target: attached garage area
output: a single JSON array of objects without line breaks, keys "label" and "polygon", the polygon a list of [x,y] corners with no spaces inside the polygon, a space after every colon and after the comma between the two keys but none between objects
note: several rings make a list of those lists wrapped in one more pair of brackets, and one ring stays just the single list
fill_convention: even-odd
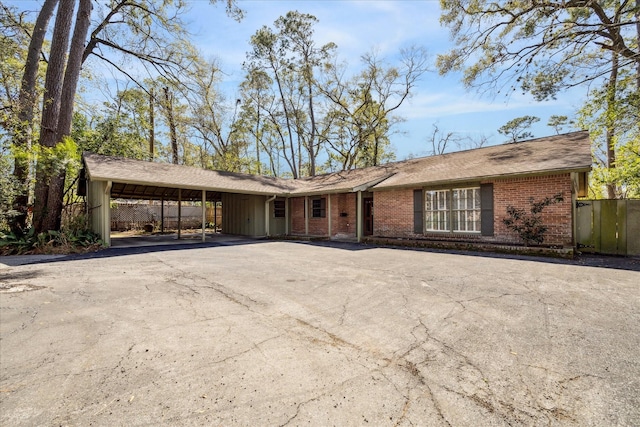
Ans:
[{"label": "attached garage area", "polygon": [[[288,234],[288,219],[287,199],[276,195],[289,191],[286,180],[273,178],[205,170],[184,166],[140,161],[85,153],[84,158],[87,210],[93,230],[101,235],[106,245],[111,246],[111,201],[117,199],[154,200],[164,202],[177,202],[179,207],[185,202],[195,202],[202,207],[201,234],[205,241],[206,205],[222,206],[222,229],[223,233],[255,237]],[[180,239],[180,225],[177,232]]]}]

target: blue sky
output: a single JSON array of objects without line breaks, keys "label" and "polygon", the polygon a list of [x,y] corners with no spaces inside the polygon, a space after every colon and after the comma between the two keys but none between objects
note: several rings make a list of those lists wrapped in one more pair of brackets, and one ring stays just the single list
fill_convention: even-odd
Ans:
[{"label": "blue sky", "polygon": [[[367,1],[363,0],[278,1],[270,0],[251,0],[239,2],[246,12],[245,18],[239,23],[225,17],[222,5],[212,7],[207,0],[190,0],[191,11],[187,17],[190,22],[189,26],[195,35],[195,42],[205,55],[217,57],[235,88],[242,77],[241,65],[249,48],[249,38],[263,25],[271,26],[276,19],[291,10],[312,14],[319,20],[315,28],[315,38],[318,44],[333,42],[338,45],[338,56],[355,65],[362,54],[374,50],[391,60],[403,46],[420,45],[426,47],[434,63],[437,54],[445,52],[452,47],[448,29],[439,25],[440,10],[438,1],[416,0]],[[398,127],[405,135],[393,135],[392,140],[399,160],[409,155],[426,155],[431,146],[428,142],[435,122],[443,131],[454,131],[476,138],[483,135],[489,138],[491,144],[503,143],[504,137],[497,133],[497,129],[511,119],[525,115],[540,116],[540,122],[531,130],[536,137],[551,135],[555,131],[546,125],[549,117],[554,114],[572,116],[581,102],[579,91],[569,94],[561,94],[557,100],[540,103],[517,91],[509,97],[482,95],[472,90],[466,90],[460,81],[460,75],[440,76],[435,69],[423,76],[412,97],[398,113],[408,120]]]}]

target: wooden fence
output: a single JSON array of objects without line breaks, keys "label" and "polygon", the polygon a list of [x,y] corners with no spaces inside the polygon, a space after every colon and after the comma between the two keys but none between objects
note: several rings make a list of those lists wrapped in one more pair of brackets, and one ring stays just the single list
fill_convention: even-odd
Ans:
[{"label": "wooden fence", "polygon": [[[165,229],[177,229],[178,223],[178,208],[177,204],[165,204],[164,209],[158,204],[151,204],[146,202],[137,204],[125,203],[117,203],[111,206],[111,231],[141,230],[148,224],[153,225],[154,229],[159,230],[163,222]],[[197,205],[193,206],[183,205],[181,209],[181,228],[185,229],[190,228],[200,228],[202,225],[202,207]],[[206,206],[206,219],[207,227],[212,229],[214,222],[219,228],[222,222],[222,208],[219,204],[216,209],[211,202]]]},{"label": "wooden fence", "polygon": [[576,207],[576,226],[577,246],[579,251],[615,255],[640,255],[640,200],[578,200]]}]

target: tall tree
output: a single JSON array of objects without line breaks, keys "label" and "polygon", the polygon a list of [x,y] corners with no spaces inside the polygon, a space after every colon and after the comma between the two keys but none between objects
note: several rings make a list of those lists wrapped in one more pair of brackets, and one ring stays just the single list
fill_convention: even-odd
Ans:
[{"label": "tall tree", "polygon": [[[90,0],[59,0],[48,62],[39,142],[42,147],[55,148],[69,135],[73,115],[74,99],[82,64],[91,57],[101,60],[128,78],[137,81],[120,59],[124,57],[135,58],[153,75],[162,74],[178,80],[177,76],[181,70],[187,69],[193,58],[194,50],[189,48],[186,31],[179,18],[185,4],[180,0],[173,2],[156,2],[149,0],[115,0],[106,4],[96,3],[99,18],[90,32],[92,4]],[[37,170],[34,206],[34,226],[37,232],[60,228],[64,178],[64,172],[50,166],[42,154]],[[232,0],[226,0],[227,12],[235,18],[241,18],[241,12]],[[46,0],[40,13],[44,16],[50,3]],[[74,26],[72,22],[76,1],[78,5]],[[72,27],[73,35],[69,45]]]},{"label": "tall tree", "polygon": [[298,92],[303,102],[304,107],[293,108],[299,112],[293,115],[297,123],[296,131],[306,150],[309,164],[308,175],[312,176],[316,175],[316,159],[318,155],[320,146],[317,142],[317,118],[315,69],[328,61],[333,56],[337,46],[333,43],[329,43],[322,46],[317,46],[313,38],[314,31],[313,25],[318,22],[316,17],[295,11],[291,11],[276,21],[275,26],[279,31],[290,51],[294,56],[285,59],[289,69],[295,70],[295,78],[298,82]]},{"label": "tall tree", "polygon": [[530,116],[526,116],[518,117],[508,121],[507,123],[499,128],[498,132],[508,138],[508,142],[516,142],[534,137],[533,133],[528,130],[532,125],[540,120],[540,118],[534,116]]},{"label": "tall tree", "polygon": [[[30,151],[33,138],[33,129],[34,113],[37,95],[36,86],[42,52],[46,33],[52,16],[58,0],[45,0],[36,20],[32,30],[20,88],[19,96],[16,103],[17,113],[17,121],[13,130],[13,138],[14,150],[23,152],[17,154],[15,160],[14,175],[19,185],[19,189],[13,204],[18,213],[10,224],[14,232],[19,232],[26,228],[27,212],[27,206],[29,202],[29,164],[28,157],[24,153]],[[11,13],[3,4],[2,6],[6,13]]]},{"label": "tall tree", "polygon": [[330,115],[334,122],[334,137],[327,137],[327,142],[340,160],[344,169],[378,165],[384,160],[391,160],[385,154],[385,148],[389,148],[389,137],[393,127],[403,120],[395,114],[402,104],[410,97],[417,82],[428,70],[426,51],[420,47],[411,47],[400,52],[399,65],[395,66],[386,64],[384,60],[371,53],[363,55],[362,60],[365,69],[352,79],[347,79],[341,66],[334,64],[329,67],[329,74],[319,87],[322,92],[331,102]]},{"label": "tall tree", "polygon": [[[463,70],[465,85],[482,90],[499,91],[510,86],[511,92],[519,87],[525,92],[529,92],[538,100],[553,98],[563,89],[579,86],[585,87],[587,91],[601,88],[603,94],[610,94],[601,99],[609,117],[604,125],[607,130],[605,146],[609,176],[617,176],[616,151],[633,142],[628,133],[620,133],[619,122],[625,120],[624,115],[637,116],[638,102],[626,103],[636,107],[624,111],[617,107],[620,91],[616,89],[621,74],[632,76],[635,94],[640,92],[640,2],[623,0],[601,1],[505,1],[495,2],[484,0],[469,2],[463,0],[441,1],[441,23],[450,28],[456,47],[447,53],[438,57],[438,66],[441,73]],[[607,185],[608,198],[622,193],[619,184]],[[587,111],[597,111],[587,105]]]},{"label": "tall tree", "polygon": [[[62,94],[66,59],[68,51],[68,46],[75,3],[74,0],[61,0],[58,9],[52,37],[55,42],[52,45],[46,75],[43,101],[40,137],[39,144],[44,147],[52,148],[57,144],[58,124],[62,102]],[[38,162],[38,167],[36,175],[36,181],[33,225],[38,232],[60,228],[61,211],[57,212],[49,210],[49,202],[50,188],[59,185],[59,170],[51,170],[50,162],[43,158],[47,152],[43,152]],[[50,191],[57,193],[57,188]]]},{"label": "tall tree", "polygon": [[471,87],[499,89],[509,85],[520,86],[540,100],[553,97],[562,89],[597,80],[609,73],[612,67],[609,55],[603,55],[604,51],[615,52],[626,64],[637,68],[640,64],[636,17],[638,5],[631,1],[504,1],[496,2],[485,0],[470,2],[462,0],[441,0],[441,23],[449,28],[456,47],[447,53],[438,56],[437,63],[441,74],[456,70],[464,70],[464,83]]}]

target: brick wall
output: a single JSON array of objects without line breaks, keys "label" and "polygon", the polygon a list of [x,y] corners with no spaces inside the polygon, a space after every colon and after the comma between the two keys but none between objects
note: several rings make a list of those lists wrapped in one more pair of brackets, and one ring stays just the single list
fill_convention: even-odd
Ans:
[{"label": "brick wall", "polygon": [[548,229],[545,235],[545,244],[562,245],[572,245],[572,219],[571,182],[570,173],[557,175],[521,178],[501,179],[487,182],[493,182],[494,208],[494,236],[482,236],[478,233],[427,233],[416,236],[413,232],[413,188],[390,191],[374,192],[374,236],[387,237],[428,237],[436,240],[507,243],[522,243],[518,235],[506,228],[502,221],[507,216],[506,211],[508,205],[529,210],[531,197],[535,202],[562,192],[564,198],[564,202],[547,206],[542,214],[543,222]]},{"label": "brick wall", "polygon": [[411,237],[415,236],[413,232],[414,216],[413,208],[414,204],[413,199],[413,188],[390,191],[373,192],[373,210],[374,236],[389,237]]},{"label": "brick wall", "polygon": [[300,197],[296,198],[291,198],[290,201],[291,234],[305,234],[304,202],[304,197]]},{"label": "brick wall", "polygon": [[[355,237],[356,233],[356,205],[357,195],[354,193],[346,193],[342,194],[324,195],[320,197],[326,198],[327,215],[331,215],[331,228],[332,236],[347,237]],[[291,198],[291,234],[305,235],[304,197]],[[309,235],[314,236],[324,236],[328,235],[328,217],[322,218],[315,218],[309,217]],[[315,197],[309,197],[309,206],[311,206],[311,200]],[[329,210],[329,197],[331,198]]]},{"label": "brick wall", "polygon": [[502,220],[508,216],[506,212],[508,205],[524,209],[530,213],[530,200],[539,201],[547,197],[562,193],[565,201],[545,207],[542,213],[543,224],[547,226],[544,243],[558,245],[572,245],[573,240],[571,182],[570,174],[497,180],[493,181],[494,187],[494,240],[521,243],[519,236],[514,232],[507,229]]},{"label": "brick wall", "polygon": [[[305,198],[303,197],[291,198],[291,234],[305,235],[305,212],[304,207]],[[311,212],[312,200],[317,197],[322,197],[326,198],[328,196],[315,196],[308,199],[309,206],[308,235],[313,236],[326,236],[328,233],[328,217],[320,218],[315,218],[311,217]],[[327,205],[327,215],[329,214]]]},{"label": "brick wall", "polygon": [[[335,194],[331,196],[332,236],[351,237],[356,237],[356,212],[357,194],[355,193]],[[341,214],[346,214],[346,216],[341,216]]]}]

